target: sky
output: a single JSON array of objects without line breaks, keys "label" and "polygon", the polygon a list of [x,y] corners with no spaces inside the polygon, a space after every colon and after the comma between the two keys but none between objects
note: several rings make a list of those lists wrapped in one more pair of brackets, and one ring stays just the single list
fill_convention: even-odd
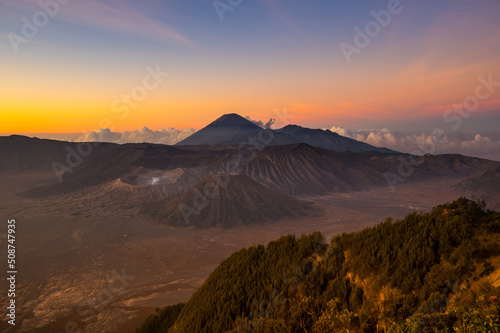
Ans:
[{"label": "sky", "polygon": [[403,141],[429,137],[435,129],[443,129],[449,142],[438,151],[468,153],[500,159],[500,19],[500,2],[496,0],[395,0],[383,1],[325,0],[321,1],[285,0],[136,1],[128,0],[2,0],[0,4],[0,133],[41,134],[46,136],[79,138],[89,132],[107,128],[110,133],[125,133],[120,138],[140,138],[142,134],[161,139],[163,143],[171,143],[206,125],[223,114],[233,112],[262,121],[275,118],[275,128],[294,123],[305,127],[332,129],[368,142],[400,148]]}]

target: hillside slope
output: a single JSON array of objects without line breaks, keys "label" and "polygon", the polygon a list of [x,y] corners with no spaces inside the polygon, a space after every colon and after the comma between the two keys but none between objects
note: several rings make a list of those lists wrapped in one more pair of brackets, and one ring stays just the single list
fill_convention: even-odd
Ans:
[{"label": "hillside slope", "polygon": [[[461,198],[451,203],[438,206],[426,214],[411,213],[404,219],[394,222],[389,219],[377,226],[359,232],[335,236],[328,245],[320,233],[298,238],[289,234],[265,246],[256,246],[238,251],[221,263],[181,310],[176,312],[168,307],[161,312],[170,321],[161,328],[169,333],[210,332],[374,332],[382,330],[393,332],[408,331],[435,332],[497,332],[500,328],[500,307],[497,300],[500,295],[500,213],[484,210],[484,204]],[[155,328],[163,322],[158,316],[152,316],[137,332],[160,332]]]},{"label": "hillside slope", "polygon": [[488,202],[489,206],[493,209],[500,211],[500,167],[495,167],[467,178],[462,181],[456,185],[456,187],[464,190],[468,190],[472,191],[477,194],[478,197]]},{"label": "hillside slope", "polygon": [[221,226],[226,227],[232,227],[240,225],[259,224],[271,223],[284,218],[302,217],[315,213],[313,205],[295,199],[275,192],[244,175],[226,175],[207,176],[182,195],[167,202],[162,201],[151,204],[144,208],[142,212],[155,217],[159,223],[177,226],[193,226],[201,228]]},{"label": "hillside slope", "polygon": [[384,185],[386,184],[385,171],[396,169],[393,165],[374,161],[357,154],[345,154],[310,146],[306,144],[291,144],[293,145],[275,146],[267,147],[258,152],[255,157],[241,167],[243,173],[279,192],[293,195],[300,194],[323,194],[331,192],[346,192]]}]

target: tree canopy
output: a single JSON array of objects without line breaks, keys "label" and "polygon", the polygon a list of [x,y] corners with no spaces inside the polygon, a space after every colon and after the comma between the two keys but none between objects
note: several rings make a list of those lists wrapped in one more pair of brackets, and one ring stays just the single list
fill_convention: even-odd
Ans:
[{"label": "tree canopy", "polygon": [[493,275],[500,275],[500,213],[485,210],[485,202],[475,202],[462,197],[450,203],[437,206],[429,214],[410,213],[403,219],[396,221],[389,220],[359,232],[338,235],[327,244],[322,234],[318,232],[298,238],[292,235],[285,236],[264,246],[260,245],[240,250],[222,262],[186,304],[166,308],[151,316],[137,332],[341,332],[412,331],[474,331],[483,332],[500,330],[500,308],[496,300],[500,293],[500,287],[494,285]]}]

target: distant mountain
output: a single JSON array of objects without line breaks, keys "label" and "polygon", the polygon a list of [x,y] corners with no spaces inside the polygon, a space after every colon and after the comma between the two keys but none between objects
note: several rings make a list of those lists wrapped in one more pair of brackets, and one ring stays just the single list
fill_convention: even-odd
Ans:
[{"label": "distant mountain", "polygon": [[[52,171],[52,163],[55,161],[66,163],[65,161],[71,154],[71,160],[75,162],[75,155],[78,150],[78,144],[74,143],[54,140],[33,138],[19,135],[8,136],[0,137],[0,172],[18,172],[23,170]],[[97,145],[92,145],[92,156],[96,156],[108,152],[114,144],[104,143]],[[78,155],[83,160],[87,158]]]},{"label": "distant mountain", "polygon": [[[266,146],[294,144],[297,143],[305,143],[312,146],[332,150],[338,152],[352,152],[357,153],[370,151],[374,151],[384,153],[394,153],[395,151],[385,148],[380,148],[352,139],[348,138],[327,130],[306,128],[296,125],[289,125],[277,130],[264,129],[236,114],[226,114],[202,129],[177,144],[178,146],[191,145],[239,145],[244,144]],[[259,135],[265,139],[258,140],[259,132],[263,133]]]},{"label": "distant mountain", "polygon": [[312,146],[318,147],[331,150],[338,152],[357,152],[375,151],[383,153],[392,153],[396,151],[384,148],[375,147],[366,143],[342,136],[329,130],[315,129],[306,128],[296,125],[289,125],[273,131],[277,134],[273,145],[281,144],[285,144],[279,141],[289,140],[286,144],[295,143],[306,143]]},{"label": "distant mountain", "polygon": [[144,208],[142,212],[157,218],[161,224],[168,224],[174,226],[194,226],[200,228],[214,227],[218,226],[225,227],[231,227],[243,225],[272,223],[287,217],[291,218],[311,215],[314,211],[313,205],[275,192],[244,175],[226,175],[207,176],[194,186],[188,190],[182,195],[169,201],[162,201],[151,204]]},{"label": "distant mountain", "polygon": [[248,136],[257,133],[263,129],[246,119],[234,113],[224,115],[219,118],[202,129],[196,132],[192,135],[176,144],[179,145],[207,145],[211,144],[226,145],[238,145],[247,140]]}]

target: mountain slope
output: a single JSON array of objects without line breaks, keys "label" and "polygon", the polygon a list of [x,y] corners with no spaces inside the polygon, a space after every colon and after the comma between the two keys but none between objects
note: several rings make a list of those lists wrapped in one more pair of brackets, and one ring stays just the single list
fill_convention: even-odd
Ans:
[{"label": "mountain slope", "polygon": [[[260,245],[238,251],[221,263],[178,313],[167,308],[165,312],[172,314],[165,329],[170,333],[211,332],[376,332],[452,332],[494,332],[500,330],[500,304],[496,301],[500,295],[500,213],[484,211],[484,204],[461,198],[451,203],[438,206],[426,214],[413,213],[395,223],[389,219],[377,226],[359,232],[335,236],[328,245],[320,233],[298,238],[289,234],[265,246]],[[146,325],[137,332],[156,332],[155,328]]]},{"label": "mountain slope", "polygon": [[492,168],[480,173],[470,177],[460,182],[458,186],[471,190],[476,191],[481,190],[485,190],[492,193],[500,193],[500,167],[495,167],[497,168]]},{"label": "mountain slope", "polygon": [[312,205],[274,192],[245,175],[225,175],[207,176],[182,195],[167,202],[162,201],[149,205],[142,210],[143,213],[153,216],[158,219],[159,223],[177,226],[193,226],[201,228],[221,226],[226,227],[232,227],[240,225],[259,224],[271,223],[284,218],[290,218],[310,215],[315,211]]},{"label": "mountain slope", "polygon": [[460,189],[472,191],[477,194],[479,198],[488,202],[490,208],[497,210],[500,210],[500,167],[495,167],[467,178],[460,182],[455,187]]},{"label": "mountain slope", "polygon": [[302,194],[323,194],[331,192],[345,192],[363,189],[375,186],[381,186],[385,184],[384,170],[392,166],[372,161],[356,154],[343,154],[310,146],[305,144],[291,144],[293,145],[267,147],[258,152],[255,157],[242,166],[242,173],[280,192],[293,195]]}]

